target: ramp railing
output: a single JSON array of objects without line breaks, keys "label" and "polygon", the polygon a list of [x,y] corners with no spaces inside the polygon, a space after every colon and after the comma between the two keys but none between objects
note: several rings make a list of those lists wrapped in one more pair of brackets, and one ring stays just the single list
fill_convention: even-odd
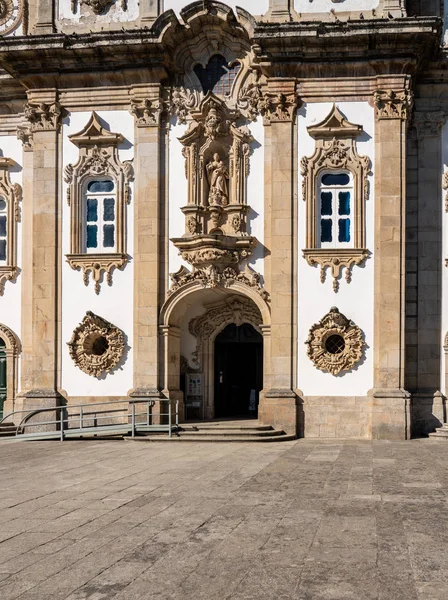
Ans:
[{"label": "ramp railing", "polygon": [[[15,439],[59,439],[63,441],[68,438],[101,434],[130,434],[133,438],[137,434],[143,432],[166,432],[170,438],[179,427],[179,402],[175,403],[174,412],[171,401],[167,399],[129,399],[103,402],[56,406],[14,411],[6,415],[0,421],[0,425],[4,422],[17,422],[15,434]],[[46,413],[51,418],[45,419]],[[37,432],[32,428],[40,428]],[[167,409],[162,405],[167,404]]]}]

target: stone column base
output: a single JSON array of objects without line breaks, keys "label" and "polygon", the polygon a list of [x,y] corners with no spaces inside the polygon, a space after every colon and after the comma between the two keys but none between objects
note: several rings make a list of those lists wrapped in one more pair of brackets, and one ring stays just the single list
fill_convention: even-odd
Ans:
[{"label": "stone column base", "polygon": [[372,398],[372,439],[397,440],[405,440],[410,439],[411,418],[410,409],[410,393],[403,389],[395,388],[375,388],[368,393]]},{"label": "stone column base", "polygon": [[433,432],[440,427],[446,422],[446,412],[445,399],[443,395],[440,391],[431,391],[419,390],[412,393],[411,404],[411,433],[413,437],[421,436]]},{"label": "stone column base", "polygon": [[[39,409],[64,406],[65,402],[60,393],[55,390],[49,389],[33,389],[19,395],[17,399],[21,406],[20,410],[27,411],[31,411]],[[61,417],[60,412],[57,408],[54,412],[50,410],[36,414],[27,420],[28,427],[25,433],[31,433],[55,431],[60,429],[59,422]],[[25,413],[15,415],[14,422],[17,426],[25,416]],[[54,421],[54,423],[46,425],[36,425],[36,423]]]},{"label": "stone column base", "polygon": [[261,393],[258,415],[258,419],[261,424],[267,425],[271,425],[275,428],[284,430],[286,434],[295,435],[299,435],[300,429],[300,416],[301,412],[299,409],[298,396],[292,389],[275,389],[266,391]]}]

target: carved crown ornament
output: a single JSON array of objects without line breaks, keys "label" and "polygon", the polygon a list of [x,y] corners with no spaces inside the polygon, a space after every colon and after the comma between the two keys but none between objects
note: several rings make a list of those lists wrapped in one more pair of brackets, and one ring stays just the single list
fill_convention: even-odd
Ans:
[{"label": "carved crown ornament", "polygon": [[396,92],[392,90],[378,90],[373,93],[373,100],[377,119],[400,119],[404,121],[409,121],[412,114],[412,110],[414,105],[414,96],[412,91],[407,89]]},{"label": "carved crown ornament", "polygon": [[[130,184],[134,176],[133,166],[130,161],[119,161],[118,146],[125,140],[121,134],[111,132],[102,125],[97,114],[93,112],[88,122],[82,131],[69,137],[70,141],[79,148],[79,157],[76,165],[68,164],[64,171],[64,180],[67,184],[67,201],[71,210],[70,233],[70,253],[66,257],[68,262],[74,270],[82,269],[85,286],[89,283],[90,274],[95,282],[95,292],[99,295],[102,277],[106,275],[108,285],[112,285],[112,273],[115,268],[123,268],[129,260],[126,251],[126,205],[130,203],[131,193]],[[87,183],[95,178],[107,176],[114,184],[115,246],[110,252],[87,252],[85,245],[85,191]]]},{"label": "carved crown ornament", "polygon": [[363,359],[365,343],[361,329],[339,311],[337,307],[332,307],[329,312],[317,323],[310,328],[309,335],[306,342],[307,348],[307,355],[317,368],[322,371],[337,375],[344,371],[350,371]]},{"label": "carved crown ornament", "polygon": [[183,155],[185,159],[185,173],[188,183],[187,205],[182,208],[185,218],[185,235],[171,240],[178,249],[183,259],[193,266],[195,279],[202,272],[204,280],[214,285],[218,278],[231,279],[224,277],[223,270],[230,268],[227,274],[236,277],[239,271],[239,264],[250,257],[257,243],[256,239],[247,233],[247,219],[250,208],[247,203],[247,178],[249,174],[253,138],[246,127],[238,127],[236,121],[239,113],[228,109],[222,101],[209,92],[201,102],[198,109],[190,114],[193,118],[187,131],[179,140],[183,147]]},{"label": "carved crown ornament", "polygon": [[6,253],[5,260],[0,261],[0,296],[4,294],[4,289],[6,281],[15,281],[19,271],[17,264],[17,225],[21,220],[20,202],[22,198],[22,187],[17,183],[12,183],[10,177],[10,169],[15,164],[13,160],[8,158],[0,157],[0,218],[4,223],[4,230],[1,231],[0,239],[5,242],[5,249]]},{"label": "carved crown ornament", "polygon": [[112,324],[101,317],[96,315],[92,312],[88,311],[80,324],[76,327],[71,338],[70,342],[68,342],[70,356],[78,368],[87,374],[94,377],[101,377],[108,373],[112,372],[118,365],[125,351],[125,340],[123,332],[117,327]]},{"label": "carved crown ornament", "polygon": [[213,334],[229,323],[234,323],[237,327],[249,322],[258,332],[263,321],[261,314],[257,306],[250,300],[242,296],[233,296],[224,302],[211,308],[205,313],[191,320],[189,324],[189,331],[197,339],[196,349],[193,353],[193,362],[200,368],[203,362],[203,356],[205,345]]},{"label": "carved crown ornament", "polygon": [[[365,204],[369,196],[369,182],[368,177],[371,173],[371,161],[369,157],[358,155],[355,139],[363,133],[363,127],[349,122],[334,104],[331,113],[321,122],[307,128],[310,136],[316,140],[315,153],[310,157],[302,157],[301,162],[302,188],[303,199],[306,203],[306,247],[302,252],[309,265],[319,265],[321,269],[320,276],[321,283],[325,282],[327,268],[331,269],[334,291],[338,292],[340,274],[344,268],[347,284],[351,281],[353,266],[362,264],[371,253],[366,249],[365,218]],[[351,214],[353,247],[320,247],[319,188],[322,175],[341,171],[349,173],[353,179],[353,214]]]}]

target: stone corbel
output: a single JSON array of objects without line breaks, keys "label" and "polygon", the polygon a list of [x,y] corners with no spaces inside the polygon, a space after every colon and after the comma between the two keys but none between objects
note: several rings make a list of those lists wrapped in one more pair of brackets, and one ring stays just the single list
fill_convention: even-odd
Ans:
[{"label": "stone corbel", "polygon": [[113,253],[109,254],[97,253],[99,254],[70,254],[66,255],[67,263],[75,270],[82,270],[84,283],[87,287],[89,283],[89,276],[91,275],[95,285],[95,293],[99,295],[102,277],[105,275],[109,286],[112,286],[112,275],[115,268],[122,268],[128,263],[128,256],[125,254],[117,254]]},{"label": "stone corbel", "polygon": [[139,101],[132,99],[129,111],[134,117],[137,127],[155,127],[160,125],[162,115],[165,109],[164,103],[161,98],[145,98]]},{"label": "stone corbel", "polygon": [[345,249],[341,248],[335,249],[327,249],[318,248],[314,249],[303,249],[303,255],[309,265],[320,265],[320,279],[323,284],[326,278],[326,268],[331,269],[331,274],[333,278],[333,289],[336,293],[339,289],[339,279],[342,269],[345,268],[345,278],[347,283],[350,283],[352,274],[352,267],[360,265],[369,257],[370,253],[367,249]]},{"label": "stone corbel", "polygon": [[387,90],[378,90],[373,93],[373,101],[375,108],[375,112],[377,120],[386,119],[400,119],[409,122],[414,104],[414,96],[412,91],[408,89],[399,91]]},{"label": "stone corbel", "polygon": [[444,112],[439,110],[440,111],[422,112],[415,112],[414,114],[412,123],[416,131],[417,139],[421,139],[423,137],[437,137],[440,135],[442,128],[445,123],[446,119]]}]

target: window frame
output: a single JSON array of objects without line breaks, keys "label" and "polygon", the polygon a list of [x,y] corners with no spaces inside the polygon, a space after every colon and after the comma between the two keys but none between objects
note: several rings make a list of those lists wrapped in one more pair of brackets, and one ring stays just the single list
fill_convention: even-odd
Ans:
[{"label": "window frame", "polygon": [[18,224],[21,220],[20,202],[22,199],[22,187],[17,183],[12,183],[10,177],[10,169],[15,163],[11,158],[0,157],[0,186],[1,192],[0,197],[5,201],[6,205],[5,210],[0,215],[6,217],[6,235],[1,238],[6,240],[6,259],[0,262],[0,296],[4,294],[5,283],[8,281],[15,281],[20,269],[17,264],[18,230]]},{"label": "window frame", "polygon": [[[350,248],[354,248],[354,228],[356,205],[354,195],[354,180],[353,175],[348,169],[328,169],[320,173],[316,190],[316,238],[318,247],[326,249]],[[347,216],[339,214],[338,199],[334,194],[343,191],[350,191],[350,212]],[[329,186],[322,183],[324,175],[335,175],[339,174],[347,175],[350,179],[349,184],[342,186],[333,185]],[[347,243],[339,241],[339,221],[342,216],[343,220],[350,220],[350,239]],[[332,193],[332,215],[322,215],[322,193],[326,191]],[[322,220],[326,220],[331,221],[332,225],[331,230],[333,238],[331,242],[322,242]]]},{"label": "window frame", "polygon": [[[100,176],[96,177],[93,176],[86,179],[83,186],[83,238],[82,243],[85,254],[110,253],[115,253],[117,246],[117,184],[113,177]],[[88,236],[87,233],[87,227],[89,223],[88,218],[88,199],[95,199],[98,201],[97,208],[97,228],[97,246],[88,248],[87,243]],[[114,185],[112,192],[88,192],[89,184],[96,181],[106,181],[111,181]],[[104,246],[104,225],[113,224],[114,228],[114,245],[110,247]],[[114,200],[114,217],[113,221],[106,221],[104,217],[104,201],[109,198]]]}]

